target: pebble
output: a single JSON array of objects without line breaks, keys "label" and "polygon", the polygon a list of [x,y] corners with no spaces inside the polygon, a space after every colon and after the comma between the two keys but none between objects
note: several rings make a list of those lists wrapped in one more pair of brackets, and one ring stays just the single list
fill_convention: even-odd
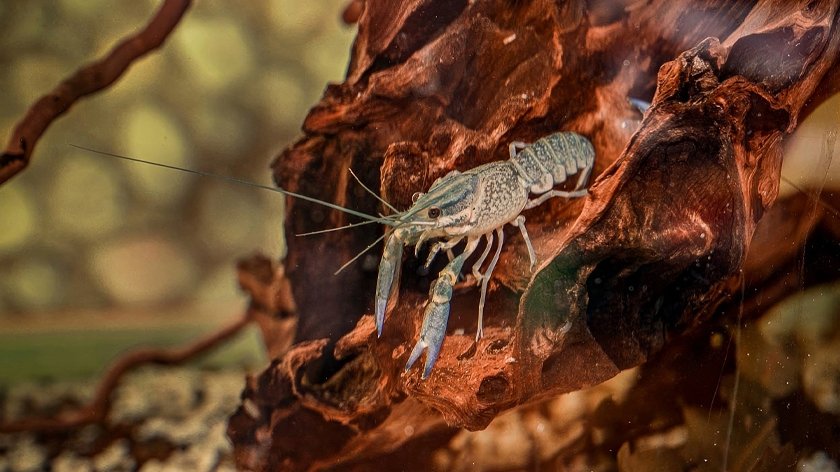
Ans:
[{"label": "pebble", "polygon": [[130,442],[126,439],[121,439],[114,442],[94,457],[92,461],[95,471],[100,472],[111,472],[134,471],[135,461],[130,455]]},{"label": "pebble", "polygon": [[65,451],[52,460],[52,468],[53,472],[93,472],[93,465],[89,459],[79,457],[71,452]]},{"label": "pebble", "polygon": [[46,464],[47,456],[44,447],[37,443],[32,435],[22,435],[18,440],[14,448],[8,452],[7,458],[8,462],[8,470],[11,472],[37,472],[43,469],[45,462]]},{"label": "pebble", "polygon": [[815,350],[803,365],[802,372],[802,384],[804,390],[818,408],[825,413],[840,415],[840,342],[835,342]]},{"label": "pebble", "polygon": [[491,423],[486,430],[479,432],[462,431],[451,440],[450,448],[462,452],[462,456],[453,464],[451,470],[474,470],[473,466],[477,462],[482,470],[517,470],[524,469],[532,459],[534,443],[531,439],[531,435],[519,413],[514,411],[500,416]]},{"label": "pebble", "polygon": [[804,458],[797,464],[797,472],[840,472],[840,466],[824,451],[815,451],[810,457]]}]

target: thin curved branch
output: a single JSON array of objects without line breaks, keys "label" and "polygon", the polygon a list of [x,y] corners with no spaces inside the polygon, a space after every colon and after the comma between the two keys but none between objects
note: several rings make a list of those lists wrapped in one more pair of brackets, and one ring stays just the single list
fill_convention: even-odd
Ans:
[{"label": "thin curved branch", "polygon": [[29,164],[33,150],[37,141],[53,121],[69,109],[78,99],[106,88],[119,78],[135,60],[160,47],[178,23],[191,4],[191,0],[165,0],[156,14],[143,30],[119,43],[106,57],[79,70],[53,90],[42,97],[30,107],[23,119],[18,123],[9,141],[7,149],[0,157],[0,185],[22,170]]},{"label": "thin curved branch", "polygon": [[129,353],[112,364],[103,377],[90,404],[85,407],[69,413],[55,417],[27,418],[5,422],[0,421],[0,433],[6,433],[66,430],[94,423],[100,423],[106,419],[111,407],[111,396],[124,374],[143,364],[179,365],[195,357],[206,353],[235,336],[252,321],[256,322],[262,332],[269,353],[278,356],[291,344],[292,329],[296,311],[282,265],[275,265],[270,259],[258,254],[238,261],[238,281],[242,290],[250,296],[250,307],[240,318],[187,346],[176,349],[143,349]]},{"label": "thin curved branch", "polygon": [[176,349],[142,349],[128,354],[118,360],[108,369],[98,387],[93,400],[85,407],[67,414],[54,417],[46,417],[26,418],[0,423],[0,433],[10,433],[67,430],[90,424],[103,422],[110,410],[112,394],[124,374],[143,364],[174,365],[182,364],[188,360],[205,353],[236,335],[252,321],[255,309],[249,309],[242,317],[188,346]]}]

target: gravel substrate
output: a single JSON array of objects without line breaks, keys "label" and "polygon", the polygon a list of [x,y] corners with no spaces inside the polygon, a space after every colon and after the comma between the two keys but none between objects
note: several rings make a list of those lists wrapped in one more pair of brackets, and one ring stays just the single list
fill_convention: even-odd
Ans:
[{"label": "gravel substrate", "polygon": [[[167,471],[233,471],[232,448],[226,435],[227,419],[238,405],[246,374],[240,370],[210,371],[187,368],[156,368],[148,367],[128,375],[113,394],[112,410],[105,425],[94,425],[63,433],[53,433],[0,435],[0,472],[140,471],[144,472]],[[18,418],[38,413],[54,413],[71,409],[87,401],[92,394],[94,385],[90,383],[61,383],[52,385],[20,384],[6,391],[2,406],[6,418]]]}]

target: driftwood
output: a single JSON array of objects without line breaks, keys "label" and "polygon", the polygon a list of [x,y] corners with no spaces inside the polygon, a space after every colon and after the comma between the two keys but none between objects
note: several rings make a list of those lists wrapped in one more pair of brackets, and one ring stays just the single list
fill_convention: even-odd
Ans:
[{"label": "driftwood", "polygon": [[[643,364],[634,393],[619,405],[605,405],[591,421],[613,423],[599,448],[611,455],[630,437],[679,424],[680,411],[663,412],[648,401],[683,367],[706,379],[706,391],[720,375],[718,365],[733,370],[723,349],[710,364],[702,347],[710,332],[730,332],[739,321],[754,319],[795,290],[840,278],[835,257],[840,231],[837,196],[800,195],[777,203],[782,140],[800,120],[838,89],[838,2],[606,2],[483,2],[416,0],[399,3],[353,0],[344,13],[345,22],[360,24],[346,82],[331,86],[303,124],[306,135],[275,161],[275,178],[283,187],[373,214],[385,210],[348,178],[348,167],[400,209],[441,174],[506,158],[509,141],[532,140],[562,129],[585,134],[596,145],[596,179],[586,200],[549,202],[525,214],[541,263],[531,274],[522,240],[512,233],[493,279],[485,339],[473,345],[478,291],[465,284],[456,295],[442,355],[430,379],[422,380],[418,369],[402,372],[409,350],[416,340],[431,278],[417,275],[418,261],[408,258],[403,267],[400,305],[389,313],[383,338],[377,340],[370,315],[378,258],[374,253],[335,277],[333,271],[382,233],[370,227],[306,238],[290,238],[285,270],[258,256],[240,265],[240,283],[253,299],[244,317],[183,350],[133,352],[113,365],[90,405],[68,416],[1,424],[3,431],[63,430],[101,421],[108,415],[110,393],[123,373],[141,363],[180,363],[217,345],[253,320],[260,324],[273,364],[251,380],[229,428],[240,467],[253,470],[364,469],[374,463],[387,469],[430,470],[432,450],[445,444],[461,428],[482,429],[503,410],[603,382],[625,368]],[[167,0],[146,28],[39,100],[17,127],[0,162],[0,184],[27,166],[39,135],[79,98],[107,87],[137,58],[162,45],[191,2]],[[292,199],[286,227],[290,234],[335,227],[349,222],[345,215]],[[807,446],[821,448],[837,459],[837,419],[827,415],[815,424],[811,410]],[[752,464],[785,466],[796,461],[790,444]],[[779,412],[779,422],[790,422],[813,406],[795,398],[793,411]],[[298,319],[297,345],[286,352],[294,319]],[[627,97],[653,102],[644,116]],[[660,420],[622,427],[615,424],[649,416]],[[836,136],[828,135],[824,151],[829,161]],[[716,392],[689,392],[703,401],[714,397]]]},{"label": "driftwood", "polygon": [[[732,312],[743,284],[771,289],[775,281],[761,261],[792,262],[819,217],[784,227],[798,238],[790,248],[776,249],[782,232],[769,231],[759,243],[763,251],[744,266],[756,226],[777,198],[782,158],[781,142],[808,110],[838,90],[838,73],[828,73],[839,57],[838,2],[655,1],[651,2],[481,2],[420,0],[397,2],[365,1],[345,83],[330,86],[304,123],[305,136],[282,154],[274,164],[276,181],[284,188],[373,214],[383,211],[376,200],[353,184],[348,168],[400,208],[444,173],[506,158],[509,141],[531,141],[558,130],[577,132],[591,139],[596,151],[596,179],[585,201],[551,201],[525,214],[540,263],[531,274],[522,241],[512,233],[495,274],[484,339],[473,346],[478,291],[470,288],[456,292],[442,353],[430,378],[421,381],[419,369],[402,370],[416,340],[431,278],[416,275],[417,260],[404,263],[399,305],[387,316],[383,336],[377,339],[371,316],[377,254],[351,266],[337,276],[331,273],[382,234],[374,227],[303,238],[290,237],[286,268],[299,315],[298,344],[250,382],[229,428],[240,466],[252,470],[303,470],[355,464],[386,454],[413,440],[444,441],[458,428],[482,429],[503,410],[545,397],[592,386],[648,359],[713,317]],[[287,228],[289,235],[335,227],[351,222],[344,214],[290,199]],[[627,97],[653,102],[643,117]],[[779,298],[802,285],[782,285],[767,297]]]}]

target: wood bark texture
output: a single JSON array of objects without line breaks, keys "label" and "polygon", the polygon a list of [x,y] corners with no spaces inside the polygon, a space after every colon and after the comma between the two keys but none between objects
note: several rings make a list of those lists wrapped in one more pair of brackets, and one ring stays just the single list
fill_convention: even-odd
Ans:
[{"label": "wood bark texture", "polygon": [[[375,215],[385,210],[353,181],[348,168],[400,210],[441,175],[506,158],[510,141],[531,141],[560,130],[585,135],[596,147],[595,180],[585,200],[551,200],[524,214],[539,262],[531,273],[524,242],[513,228],[490,286],[484,338],[474,345],[479,290],[458,286],[441,355],[430,377],[422,381],[420,368],[403,369],[418,335],[432,276],[416,275],[422,259],[404,258],[399,303],[387,316],[383,336],[378,339],[371,314],[379,255],[373,252],[337,275],[332,273],[383,233],[374,225],[302,238],[294,234],[338,227],[356,220],[311,203],[290,198],[286,223],[289,248],[285,268],[299,316],[297,344],[262,373],[252,378],[229,428],[240,466],[252,470],[312,470],[353,465],[423,441],[446,441],[458,428],[483,429],[501,412],[521,404],[595,385],[648,360],[664,347],[732,308],[730,296],[741,289],[741,274],[756,227],[777,199],[782,159],[782,139],[794,129],[810,99],[822,100],[837,90],[837,74],[828,73],[839,57],[838,1],[679,1],[601,2],[404,0],[400,2],[365,1],[345,83],[330,86],[303,123],[304,137],[280,154],[273,166],[280,187]],[[775,249],[782,232],[770,232],[761,243],[763,257],[786,261],[803,245],[816,219],[784,227],[799,237],[789,249]],[[765,286],[772,278],[760,261],[747,264],[749,283]],[[627,98],[653,102],[644,116]]]}]

